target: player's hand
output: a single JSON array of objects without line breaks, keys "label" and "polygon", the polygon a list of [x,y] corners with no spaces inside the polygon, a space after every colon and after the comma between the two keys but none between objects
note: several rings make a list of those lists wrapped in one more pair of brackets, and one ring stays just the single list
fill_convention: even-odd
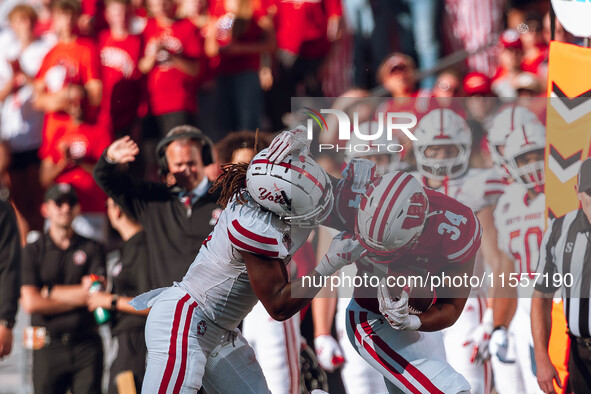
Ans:
[{"label": "player's hand", "polygon": [[299,152],[300,160],[303,162],[308,154],[310,149],[310,142],[307,138],[307,129],[303,126],[299,126],[291,130],[284,131],[274,138],[269,147],[268,154],[268,160],[273,163],[279,163],[290,154]]},{"label": "player's hand", "polygon": [[110,309],[113,297],[111,294],[104,292],[100,291],[89,294],[88,301],[88,310],[92,312],[93,311],[98,308]]},{"label": "player's hand", "polygon": [[333,238],[328,251],[316,267],[317,272],[324,276],[330,276],[343,267],[357,261],[365,250],[354,236],[350,233],[342,232]]},{"label": "player's hand", "polygon": [[10,329],[4,326],[0,326],[0,359],[1,359],[8,355],[11,351],[13,339],[12,329]]},{"label": "player's hand", "polygon": [[139,152],[139,147],[129,136],[125,136],[113,142],[108,148],[106,154],[108,159],[114,163],[123,164],[135,161],[135,159]]},{"label": "player's hand", "polygon": [[352,159],[345,168],[342,173],[343,179],[339,181],[336,190],[336,211],[340,218],[345,223],[354,223],[354,219],[361,200],[361,195],[365,193],[374,176],[375,170],[375,163],[365,159]]},{"label": "player's hand", "polygon": [[493,331],[489,343],[489,350],[490,354],[496,356],[500,362],[510,364],[515,363],[515,359],[513,357],[509,357],[509,340],[507,328],[502,327]]},{"label": "player's hand", "polygon": [[470,363],[481,364],[490,358],[489,343],[493,329],[492,309],[488,308],[484,314],[481,322],[478,327],[474,330],[463,345],[464,347],[468,346],[472,346],[472,353]]},{"label": "player's hand", "polygon": [[405,288],[399,298],[392,298],[386,283],[386,278],[382,278],[378,287],[378,292],[377,296],[379,304],[379,310],[386,319],[392,328],[399,331],[415,331],[419,329],[421,325],[420,319],[418,316],[409,314],[409,304],[408,306],[410,289]]},{"label": "player's hand", "polygon": [[314,340],[314,345],[319,364],[326,372],[333,372],[344,364],[345,360],[342,350],[336,339],[329,335],[319,335]]},{"label": "player's hand", "polygon": [[556,369],[547,355],[543,355],[543,357],[536,357],[536,370],[538,383],[541,389],[545,393],[556,394],[554,387],[553,381],[555,380],[559,388],[563,387],[558,373]]}]

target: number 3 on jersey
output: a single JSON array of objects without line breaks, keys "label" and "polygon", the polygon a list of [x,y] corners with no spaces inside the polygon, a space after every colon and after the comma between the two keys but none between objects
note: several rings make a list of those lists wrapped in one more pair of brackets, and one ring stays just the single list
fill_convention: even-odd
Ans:
[{"label": "number 3 on jersey", "polygon": [[467,223],[467,218],[461,215],[459,215],[449,211],[445,211],[445,216],[451,224],[443,222],[439,224],[438,229],[438,233],[442,235],[446,234],[450,234],[450,238],[454,241],[458,239],[460,235],[459,225]]}]

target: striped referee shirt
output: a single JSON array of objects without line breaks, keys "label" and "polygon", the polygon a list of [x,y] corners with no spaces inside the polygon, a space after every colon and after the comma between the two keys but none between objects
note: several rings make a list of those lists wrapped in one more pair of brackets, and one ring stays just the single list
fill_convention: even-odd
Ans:
[{"label": "striped referee shirt", "polygon": [[[580,337],[591,337],[590,330],[590,309],[589,299],[591,295],[591,225],[582,209],[578,209],[570,212],[563,216],[553,221],[545,233],[541,244],[539,260],[537,270],[539,274],[535,287],[539,292],[552,293],[560,289],[562,296],[568,328],[573,335]],[[568,285],[564,286],[565,278]],[[570,281],[572,277],[572,286]]]}]

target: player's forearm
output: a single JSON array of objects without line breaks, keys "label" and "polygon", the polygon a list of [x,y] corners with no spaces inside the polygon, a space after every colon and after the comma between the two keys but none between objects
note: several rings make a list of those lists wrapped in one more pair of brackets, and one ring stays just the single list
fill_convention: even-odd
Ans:
[{"label": "player's forearm", "polygon": [[503,326],[508,327],[511,321],[516,310],[517,304],[517,299],[513,297],[511,298],[499,298],[495,297],[492,302],[493,314],[493,321],[494,327]]},{"label": "player's forearm", "polygon": [[466,299],[442,299],[444,300],[439,300],[426,311],[418,315],[421,321],[421,325],[418,331],[432,332],[441,330],[451,326],[456,322],[462,312]]},{"label": "player's forearm", "polygon": [[[307,287],[303,286],[302,277],[290,282],[286,283],[277,294],[273,297],[271,302],[263,303],[270,315],[276,320],[283,321],[288,319],[309,304],[322,287],[317,287],[313,286]],[[318,273],[314,271],[306,277],[311,279],[311,283],[319,283],[324,278]]]},{"label": "player's forearm", "polygon": [[311,303],[311,308],[314,327],[314,336],[325,335],[330,335],[335,314],[337,301],[336,294],[332,296],[328,294],[324,297],[314,298]]},{"label": "player's forearm", "polygon": [[536,291],[532,299],[531,310],[531,327],[535,354],[536,358],[541,357],[548,357],[548,346],[551,330],[551,312],[553,299],[544,294]]}]

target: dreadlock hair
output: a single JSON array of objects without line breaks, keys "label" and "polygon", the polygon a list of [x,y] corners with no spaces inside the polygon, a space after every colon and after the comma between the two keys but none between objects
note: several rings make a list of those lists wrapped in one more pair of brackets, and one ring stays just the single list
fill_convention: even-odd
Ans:
[{"label": "dreadlock hair", "polygon": [[221,166],[222,173],[217,178],[209,192],[212,193],[221,188],[220,196],[216,203],[225,209],[229,201],[235,196],[238,203],[242,204],[246,202],[246,199],[243,194],[243,189],[246,188],[246,176],[249,163],[239,163],[237,164],[229,163]]},{"label": "dreadlock hair", "polygon": [[[225,209],[230,200],[235,196],[238,204],[243,204],[247,201],[244,195],[244,190],[246,187],[246,177],[249,163],[241,162],[243,163],[227,163],[221,165],[221,173],[218,177],[208,192],[212,193],[221,188],[220,196],[216,203]],[[254,151],[256,156],[258,152],[259,129],[257,129],[254,136]],[[234,149],[244,148],[244,146],[240,145]]]}]

